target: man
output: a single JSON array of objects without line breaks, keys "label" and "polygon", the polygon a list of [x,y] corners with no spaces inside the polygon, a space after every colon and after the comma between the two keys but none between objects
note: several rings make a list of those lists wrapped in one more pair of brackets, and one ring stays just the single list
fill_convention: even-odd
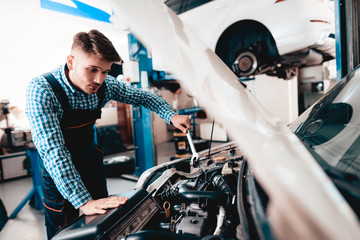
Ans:
[{"label": "man", "polygon": [[168,123],[171,123],[185,133],[190,126],[188,116],[176,115],[167,102],[153,94],[130,86],[118,81],[114,77],[107,75],[114,62],[122,62],[110,40],[97,30],[92,30],[88,33],[80,32],[74,36],[72,48],[65,64],[53,71],[33,79],[27,87],[26,104],[26,114],[30,124],[33,140],[41,158],[40,163],[42,167],[42,187],[44,195],[43,201],[45,208],[45,223],[49,239],[61,228],[78,216],[78,208],[86,215],[97,214],[104,214],[108,208],[113,208],[125,203],[127,199],[115,196],[108,196],[104,171],[102,152],[95,146],[93,124],[101,115],[101,109],[108,101],[113,100],[130,104],[141,105],[155,112]]}]

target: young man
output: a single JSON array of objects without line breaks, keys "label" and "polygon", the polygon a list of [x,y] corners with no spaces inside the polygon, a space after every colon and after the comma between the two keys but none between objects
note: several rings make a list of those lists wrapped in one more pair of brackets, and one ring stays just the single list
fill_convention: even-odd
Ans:
[{"label": "young man", "polygon": [[130,104],[141,105],[156,113],[168,123],[172,123],[177,128],[184,132],[190,127],[188,116],[176,115],[167,102],[153,94],[130,86],[118,81],[114,77],[107,75],[113,63],[122,60],[109,39],[97,30],[92,30],[88,33],[80,32],[74,36],[71,52],[65,64],[53,71],[33,79],[27,87],[26,100],[26,114],[29,121],[34,143],[41,158],[39,162],[42,167],[42,189],[44,194],[45,222],[49,239],[61,228],[79,215],[78,208],[86,215],[95,214],[104,214],[108,208],[113,208],[125,203],[127,199],[108,195],[101,151],[97,148],[94,142],[94,131],[93,126],[96,120],[101,117],[101,109],[108,101],[113,100]]}]

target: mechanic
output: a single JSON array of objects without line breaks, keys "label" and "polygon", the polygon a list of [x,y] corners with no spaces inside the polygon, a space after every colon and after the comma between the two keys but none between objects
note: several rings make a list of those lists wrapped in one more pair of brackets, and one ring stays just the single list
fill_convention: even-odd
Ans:
[{"label": "mechanic", "polygon": [[79,215],[79,209],[86,215],[106,213],[106,209],[117,207],[125,203],[127,199],[122,197],[108,195],[101,150],[96,147],[94,140],[94,126],[96,119],[101,118],[101,108],[111,100],[137,105],[141,105],[156,113],[168,123],[185,132],[190,128],[188,116],[176,114],[165,100],[147,91],[135,88],[117,80],[108,74],[114,62],[123,62],[110,40],[100,32],[96,30],[92,30],[87,33],[82,31],[74,36],[70,55],[68,55],[66,63],[51,72],[35,78],[29,83],[26,93],[26,115],[29,121],[34,143],[40,156],[39,163],[42,168],[42,188],[44,196],[43,203],[45,207],[45,223],[49,240],[60,228],[65,226]]}]

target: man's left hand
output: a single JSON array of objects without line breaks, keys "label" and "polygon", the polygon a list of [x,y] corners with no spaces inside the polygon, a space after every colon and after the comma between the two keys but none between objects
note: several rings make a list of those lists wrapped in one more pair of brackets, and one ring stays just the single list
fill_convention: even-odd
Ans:
[{"label": "man's left hand", "polygon": [[175,127],[182,131],[183,133],[187,133],[188,129],[192,128],[191,127],[189,121],[189,116],[187,115],[175,115],[171,118],[171,122],[174,126]]}]

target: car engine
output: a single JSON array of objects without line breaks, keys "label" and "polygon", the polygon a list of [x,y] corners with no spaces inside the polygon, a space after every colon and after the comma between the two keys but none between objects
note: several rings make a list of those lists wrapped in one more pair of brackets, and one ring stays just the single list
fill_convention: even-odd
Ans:
[{"label": "car engine", "polygon": [[[215,149],[209,155],[207,151],[200,153],[200,160],[197,166],[186,170],[186,166],[181,161],[168,164],[164,167],[154,170],[141,185],[141,178],[137,187],[147,188],[147,191],[155,191],[153,195],[157,202],[161,208],[158,224],[151,229],[176,234],[178,239],[188,239],[187,236],[196,236],[198,240],[208,236],[208,239],[237,239],[237,228],[239,224],[239,219],[236,202],[238,175],[243,157],[235,146],[231,145],[227,145],[227,147]],[[144,237],[137,238],[141,233],[135,233],[136,238],[132,238],[130,234],[127,239],[151,239]]]},{"label": "car engine", "polygon": [[204,240],[217,239],[239,239],[240,231],[239,216],[237,208],[237,201],[238,177],[243,157],[235,145],[228,144],[221,147],[213,149],[210,155],[207,151],[201,152],[199,160],[194,166],[189,165],[191,159],[178,159],[152,168],[143,173],[138,181],[134,191],[117,194],[119,196],[125,196],[129,198],[125,205],[109,211],[103,215],[80,216],[74,223],[61,230],[53,239],[119,239],[134,240],[157,239],[176,239],[193,240],[200,239]]}]

